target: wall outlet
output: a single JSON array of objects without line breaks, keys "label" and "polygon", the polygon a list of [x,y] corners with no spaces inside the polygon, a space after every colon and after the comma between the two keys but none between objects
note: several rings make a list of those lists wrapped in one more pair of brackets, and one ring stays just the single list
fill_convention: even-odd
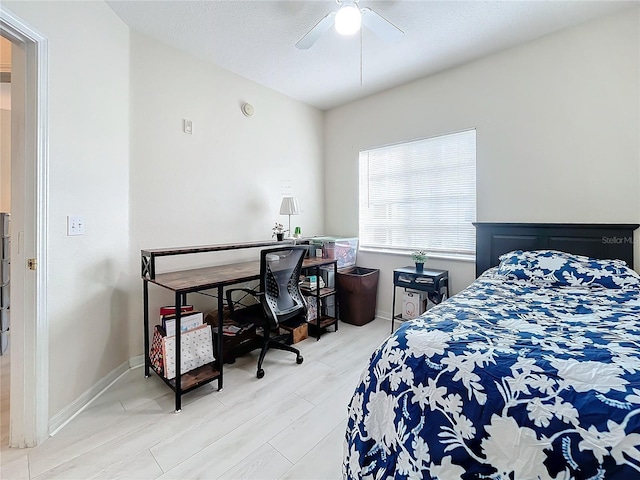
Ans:
[{"label": "wall outlet", "polygon": [[193,132],[193,125],[192,120],[188,119],[183,119],[183,129],[184,133],[188,134],[192,134]]},{"label": "wall outlet", "polygon": [[83,216],[75,215],[67,215],[67,235],[72,236],[85,235],[85,222]]}]

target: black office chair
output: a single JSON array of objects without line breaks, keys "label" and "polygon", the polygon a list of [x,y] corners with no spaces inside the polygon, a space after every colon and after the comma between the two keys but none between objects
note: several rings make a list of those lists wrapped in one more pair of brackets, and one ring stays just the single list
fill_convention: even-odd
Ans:
[{"label": "black office chair", "polygon": [[[260,284],[259,291],[248,289],[228,289],[226,295],[231,317],[235,321],[241,324],[255,323],[263,328],[263,342],[257,366],[257,378],[263,378],[265,373],[262,368],[262,364],[267,351],[271,348],[289,351],[296,354],[296,361],[299,365],[304,361],[298,350],[284,342],[290,335],[277,335],[273,336],[273,332],[277,332],[281,323],[289,323],[306,321],[307,305],[299,287],[299,279],[302,263],[307,250],[306,246],[288,246],[262,250],[260,256]],[[255,297],[260,304],[238,309],[234,308],[232,296],[235,291],[242,291]]]}]

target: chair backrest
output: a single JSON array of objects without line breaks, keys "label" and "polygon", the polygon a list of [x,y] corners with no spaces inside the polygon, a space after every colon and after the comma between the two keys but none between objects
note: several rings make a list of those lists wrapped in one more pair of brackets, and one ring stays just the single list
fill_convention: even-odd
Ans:
[{"label": "chair backrest", "polygon": [[260,290],[265,293],[261,300],[266,315],[272,326],[277,326],[279,322],[296,316],[306,314],[307,306],[299,287],[299,279],[302,263],[307,250],[305,246],[289,246],[266,249],[261,251],[260,270]]}]

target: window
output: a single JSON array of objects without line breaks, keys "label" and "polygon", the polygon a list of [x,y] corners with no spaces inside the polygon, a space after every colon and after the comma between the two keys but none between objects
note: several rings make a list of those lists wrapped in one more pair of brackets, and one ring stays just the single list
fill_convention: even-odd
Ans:
[{"label": "window", "polygon": [[359,235],[362,247],[367,247],[402,250],[425,249],[433,253],[466,254],[473,255],[475,251],[475,230],[472,224],[475,220],[476,204],[476,131],[474,129],[416,141],[383,147],[360,152]]}]

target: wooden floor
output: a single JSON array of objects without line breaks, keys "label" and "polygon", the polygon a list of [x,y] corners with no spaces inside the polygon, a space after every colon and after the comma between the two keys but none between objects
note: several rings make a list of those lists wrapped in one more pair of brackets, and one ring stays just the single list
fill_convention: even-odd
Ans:
[{"label": "wooden floor", "polygon": [[[298,366],[292,353],[270,350],[264,362],[265,378],[256,380],[256,354],[242,357],[233,365],[225,366],[224,390],[218,393],[215,382],[183,396],[183,411],[178,414],[173,413],[174,394],[155,375],[145,380],[142,367],[131,370],[58,433],[36,448],[20,450],[1,447],[0,478],[9,480],[30,479],[225,479],[340,479],[343,441],[346,423],[348,402],[369,356],[390,332],[389,321],[378,319],[360,328],[341,322],[337,333],[329,332],[318,341],[310,338],[297,344],[306,360]],[[3,445],[6,445],[4,408],[3,404]]]}]

